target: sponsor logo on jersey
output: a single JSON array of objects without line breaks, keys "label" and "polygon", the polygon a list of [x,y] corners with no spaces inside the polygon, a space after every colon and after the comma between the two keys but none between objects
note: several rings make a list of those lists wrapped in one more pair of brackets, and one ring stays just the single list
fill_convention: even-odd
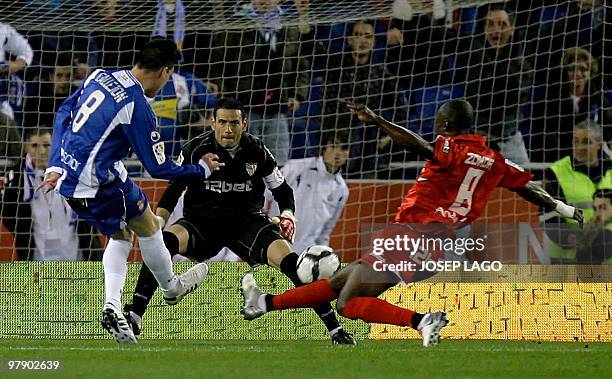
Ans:
[{"label": "sponsor logo on jersey", "polygon": [[61,161],[73,171],[77,171],[78,168],[81,163],[70,154],[66,152],[62,147],[60,151],[61,157]]},{"label": "sponsor logo on jersey", "polygon": [[245,165],[246,171],[249,176],[253,176],[257,168],[257,163],[246,163]]},{"label": "sponsor logo on jersey", "polygon": [[155,131],[153,131],[150,133],[150,137],[153,142],[155,142],[159,141],[161,137],[159,132]]},{"label": "sponsor logo on jersey", "polygon": [[165,153],[165,149],[164,142],[158,142],[152,146],[152,149],[156,159],[159,165],[165,163],[166,158]]},{"label": "sponsor logo on jersey", "polygon": [[204,181],[204,189],[210,191],[218,193],[237,192],[248,192],[252,191],[253,187],[250,181],[245,182],[241,183],[230,183],[223,181]]}]

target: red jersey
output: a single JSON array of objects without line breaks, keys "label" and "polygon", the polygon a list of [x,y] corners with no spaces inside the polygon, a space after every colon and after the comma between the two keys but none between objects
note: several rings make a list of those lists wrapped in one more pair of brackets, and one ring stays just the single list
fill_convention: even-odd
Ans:
[{"label": "red jersey", "polygon": [[435,142],[433,157],[425,165],[413,186],[406,195],[395,218],[395,222],[408,223],[441,223],[450,224],[459,222],[470,223],[479,217],[493,191],[497,187],[515,189],[523,187],[532,178],[532,174],[526,172],[520,167],[505,158],[498,152],[486,146],[486,137],[479,135],[460,135],[452,137],[439,136]]}]

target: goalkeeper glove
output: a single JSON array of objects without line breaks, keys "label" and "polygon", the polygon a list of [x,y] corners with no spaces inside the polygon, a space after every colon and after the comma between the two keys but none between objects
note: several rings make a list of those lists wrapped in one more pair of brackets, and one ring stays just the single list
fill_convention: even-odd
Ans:
[{"label": "goalkeeper glove", "polygon": [[293,244],[295,235],[297,221],[291,210],[285,210],[277,217],[272,218],[272,223],[279,226],[281,230],[281,236]]}]

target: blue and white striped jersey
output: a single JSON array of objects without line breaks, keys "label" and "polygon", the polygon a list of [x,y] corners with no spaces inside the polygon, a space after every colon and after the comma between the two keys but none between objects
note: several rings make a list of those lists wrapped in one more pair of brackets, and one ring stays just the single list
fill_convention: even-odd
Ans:
[{"label": "blue and white striped jersey", "polygon": [[84,82],[82,86],[61,105],[56,115],[50,158],[47,171],[54,171],[62,174],[56,188],[64,196],[78,198],[94,198],[102,186],[110,184],[118,179],[125,183],[127,179],[127,172],[122,162],[132,147],[146,169],[153,177],[165,179],[195,179],[205,176],[205,168],[201,165],[187,165],[179,166],[166,156],[163,142],[156,128],[156,118],[140,83],[129,70],[107,71],[98,68]]}]

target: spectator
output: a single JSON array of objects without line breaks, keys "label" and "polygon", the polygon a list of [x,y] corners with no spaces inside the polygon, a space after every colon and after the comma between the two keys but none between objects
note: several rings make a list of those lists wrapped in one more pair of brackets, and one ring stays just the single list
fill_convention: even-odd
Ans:
[{"label": "spectator", "polygon": [[209,92],[205,83],[191,73],[178,71],[173,73],[171,78],[158,93],[151,105],[158,119],[158,125],[162,140],[167,141],[166,148],[170,155],[180,153],[182,134],[177,122],[178,114],[183,110],[192,107],[204,109],[213,109],[216,104],[216,96]]},{"label": "spectator", "polygon": [[513,16],[502,8],[491,7],[486,14],[483,39],[477,38],[474,42],[471,50],[467,53],[468,57],[461,59],[461,64],[467,68],[466,87],[465,95],[476,111],[476,128],[480,129],[493,142],[497,143],[502,154],[507,158],[519,164],[526,164],[529,160],[522,135],[519,129],[520,107],[526,99],[525,83],[530,83],[523,78],[529,74],[530,66],[523,56],[523,44],[515,42],[515,30],[513,24]]},{"label": "spectator", "polygon": [[577,244],[577,263],[584,264],[612,264],[612,190],[606,189],[595,192],[593,199],[593,216],[584,226],[581,237]]},{"label": "spectator", "polygon": [[181,127],[181,137],[183,141],[187,141],[210,129],[213,119],[213,115],[212,110],[199,108],[196,106],[191,106],[193,107],[183,109],[178,113],[177,122]]},{"label": "spectator", "polygon": [[[8,24],[0,22],[0,74],[13,74],[24,70],[27,65],[31,64],[33,57],[33,51],[27,40],[13,28]],[[8,60],[7,53],[12,55],[15,59],[13,60]]]},{"label": "spectator", "polygon": [[249,124],[249,132],[262,139],[264,143],[271,151],[280,165],[284,164],[289,158],[290,141],[286,112],[297,112],[308,93],[309,78],[305,59],[298,60],[300,32],[297,27],[282,27],[284,10],[278,5],[278,0],[252,0],[250,4],[243,6],[234,17],[240,17],[247,28],[242,30],[223,30],[213,34],[210,76],[210,81],[219,87],[223,96],[232,96],[250,107]]},{"label": "spectator", "polygon": [[179,50],[183,48],[183,43],[185,35],[185,9],[182,0],[157,0],[157,11],[152,35],[167,38],[168,30],[168,19],[172,18],[171,24],[173,32],[173,38]]},{"label": "spectator", "polygon": [[0,165],[0,172],[3,174],[9,170],[14,169],[19,166],[19,161],[22,154],[21,151],[22,148],[20,135],[15,121],[11,118],[0,112],[0,160],[6,160],[3,165]]},{"label": "spectator", "polygon": [[[397,120],[405,120],[405,112],[399,102],[395,81],[382,63],[373,62],[372,56],[375,40],[375,28],[373,23],[369,21],[359,21],[352,24],[351,34],[347,39],[350,50],[337,59],[331,59],[322,67],[316,67],[324,72],[323,101],[323,125],[327,128],[345,128],[360,123],[342,103],[341,99],[351,99],[357,103],[366,104],[372,109],[382,112],[388,119]],[[372,178],[386,171],[389,156],[379,157],[379,140],[384,136],[376,126],[362,126],[354,129],[352,139],[357,143],[350,154],[354,157],[347,171],[350,177],[367,177]]]},{"label": "spectator", "polygon": [[[546,190],[554,197],[566,203],[583,209],[585,223],[593,217],[592,201],[594,193],[599,189],[612,189],[612,176],[611,161],[605,157],[602,151],[602,131],[600,126],[591,120],[584,120],[574,127],[573,138],[573,153],[555,162],[545,173],[544,182]],[[544,218],[547,223],[546,232],[551,241],[548,251],[554,263],[562,263],[575,262],[576,257],[575,242],[575,222],[571,220],[562,220],[557,217],[548,218],[546,214]]]},{"label": "spectator", "polygon": [[56,111],[62,103],[75,89],[72,85],[72,81],[73,65],[70,53],[63,53],[58,56],[57,64],[47,76],[45,80],[39,83],[39,88],[35,90],[33,94],[29,94],[25,104],[24,127],[39,127],[52,128]]},{"label": "spectator", "polygon": [[387,47],[386,54],[387,68],[393,74],[398,76],[399,84],[406,90],[424,87],[438,86],[452,84],[453,80],[453,63],[452,58],[456,50],[469,49],[469,45],[458,49],[457,45],[468,38],[461,38],[451,29],[446,27],[444,19],[436,20],[428,14],[423,14],[408,22],[396,19],[391,20],[391,24],[386,36]]},{"label": "spectator", "polygon": [[[348,198],[349,190],[341,174],[341,170],[346,164],[349,157],[349,133],[345,131],[331,131],[324,134],[322,140],[320,156],[301,159],[290,159],[281,170],[287,181],[294,191],[296,207],[295,215],[299,223],[296,229],[295,241],[293,245],[296,251],[302,251],[311,245],[329,245],[331,233],[342,212]],[[267,190],[266,199],[267,214],[279,214],[278,205],[273,202],[271,193]]]},{"label": "spectator", "polygon": [[[0,22],[0,112],[14,120],[13,110],[7,98],[9,91],[9,79],[12,75],[22,72],[24,68],[32,63],[33,55],[33,51],[27,40],[13,28],[8,24]],[[9,60],[9,55],[14,58],[14,60]]]},{"label": "spectator", "polygon": [[575,125],[589,118],[604,127],[603,135],[604,141],[608,141],[610,137],[609,125],[612,121],[612,111],[608,102],[603,95],[597,76],[600,70],[597,63],[589,52],[581,48],[571,48],[564,51],[561,68],[561,79],[548,86],[545,101],[536,103],[534,107],[535,120],[532,129],[532,133],[538,133],[532,139],[532,160],[543,160],[547,162],[553,162],[563,157],[571,154],[572,145],[569,138]]},{"label": "spectator", "polygon": [[36,129],[28,135],[26,145],[26,154],[21,163],[20,169],[9,171],[4,180],[1,215],[4,226],[13,233],[18,260],[62,260],[67,261],[82,260],[101,260],[100,242],[91,226],[83,221],[77,220],[76,216],[63,197],[54,191],[47,193],[35,190],[42,181],[50,151],[51,131],[44,129]]}]

